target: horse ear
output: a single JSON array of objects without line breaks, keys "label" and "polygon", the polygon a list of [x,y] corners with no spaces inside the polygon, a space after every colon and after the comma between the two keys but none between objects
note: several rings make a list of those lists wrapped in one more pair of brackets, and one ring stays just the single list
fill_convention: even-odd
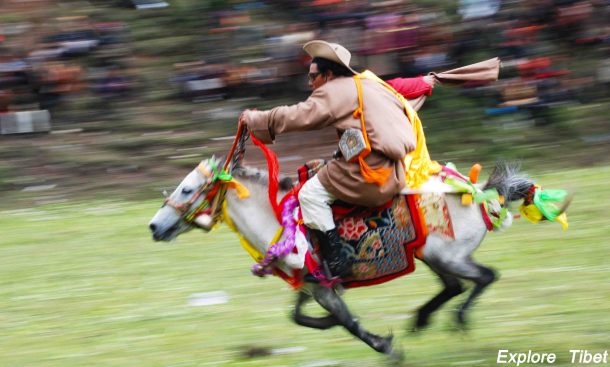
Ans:
[{"label": "horse ear", "polygon": [[291,178],[289,177],[285,177],[280,180],[279,185],[280,190],[286,191],[291,190],[294,186],[294,184]]},{"label": "horse ear", "polygon": [[222,160],[221,158],[218,158],[213,154],[211,157],[206,160],[205,161],[208,166],[216,167],[217,168],[221,168]]}]

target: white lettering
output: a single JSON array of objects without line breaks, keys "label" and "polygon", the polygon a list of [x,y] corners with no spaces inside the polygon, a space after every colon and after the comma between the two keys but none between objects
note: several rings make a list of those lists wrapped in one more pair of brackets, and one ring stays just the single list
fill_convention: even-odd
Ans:
[{"label": "white lettering", "polygon": [[506,360],[506,352],[507,354],[508,350],[498,350],[497,362],[495,363],[500,364],[504,364],[508,363]]},{"label": "white lettering", "polygon": [[524,353],[519,353],[519,356],[517,362],[517,366],[519,366],[523,363],[527,361],[529,353],[530,355],[531,353],[531,351],[528,351],[528,355],[527,355]]},{"label": "white lettering", "polygon": [[594,353],[587,350],[570,350],[571,358],[570,362],[573,364],[577,363],[582,364],[595,364],[608,363],[608,351]]},{"label": "white lettering", "polygon": [[517,353],[509,353],[509,359],[508,363],[516,363],[516,361]]},{"label": "white lettering", "polygon": [[584,353],[584,363],[591,363],[593,359],[593,355],[587,350],[585,350]]},{"label": "white lettering", "polygon": [[[517,367],[521,366],[524,364],[554,364],[557,357],[555,353],[540,353],[529,350],[526,352],[510,352],[510,350],[502,349],[498,351],[496,362],[498,364],[513,364]],[[582,351],[579,350],[572,350],[573,355],[572,360],[576,360],[576,354]]]},{"label": "white lettering", "polygon": [[571,362],[572,364],[575,363],[576,354],[582,351],[578,350],[571,350],[569,351],[572,355]]},{"label": "white lettering", "polygon": [[546,356],[546,354],[542,354],[542,355],[538,353],[534,353],[531,357],[529,361],[529,363],[538,363],[542,360],[540,359],[544,359],[544,356]]}]

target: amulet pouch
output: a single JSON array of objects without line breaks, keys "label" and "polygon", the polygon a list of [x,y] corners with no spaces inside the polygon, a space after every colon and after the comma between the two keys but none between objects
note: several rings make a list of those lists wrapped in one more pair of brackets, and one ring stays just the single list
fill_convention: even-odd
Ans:
[{"label": "amulet pouch", "polygon": [[356,160],[360,153],[364,151],[366,147],[366,143],[362,132],[358,129],[350,128],[343,133],[339,142],[339,148],[344,158],[349,162]]}]

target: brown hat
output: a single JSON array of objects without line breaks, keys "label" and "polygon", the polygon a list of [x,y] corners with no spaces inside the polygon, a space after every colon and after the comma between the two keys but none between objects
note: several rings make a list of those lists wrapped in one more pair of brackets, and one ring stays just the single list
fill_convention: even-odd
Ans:
[{"label": "brown hat", "polygon": [[303,47],[304,51],[308,53],[313,58],[318,57],[330,60],[346,67],[355,74],[359,74],[349,66],[351,54],[347,49],[340,45],[335,43],[331,43],[321,40],[314,40],[306,43]]}]

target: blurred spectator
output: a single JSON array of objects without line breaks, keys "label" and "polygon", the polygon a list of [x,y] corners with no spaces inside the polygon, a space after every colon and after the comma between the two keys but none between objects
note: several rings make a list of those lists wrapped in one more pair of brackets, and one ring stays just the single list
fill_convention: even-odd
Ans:
[{"label": "blurred spectator", "polygon": [[501,0],[459,0],[459,6],[458,13],[461,15],[463,20],[468,20],[480,18],[489,17],[494,15],[500,10]]},{"label": "blurred spectator", "polygon": [[105,100],[108,101],[118,99],[123,99],[128,97],[133,85],[133,80],[123,71],[117,68],[112,68],[109,70],[105,70],[100,77],[93,81],[93,90]]},{"label": "blurred spectator", "polygon": [[66,57],[71,57],[85,55],[89,53],[99,45],[99,40],[96,33],[90,29],[70,31],[55,34],[48,36],[43,39],[43,43],[54,45],[61,50],[61,56]]},{"label": "blurred spectator", "polygon": [[57,61],[46,61],[37,71],[39,85],[38,94],[41,109],[52,109],[59,103],[66,94],[78,91],[82,88],[82,70],[80,66],[67,65]]},{"label": "blurred spectator", "polygon": [[0,114],[10,112],[10,107],[12,96],[11,92],[6,90],[0,90]]},{"label": "blurred spectator", "polygon": [[504,39],[500,44],[500,47],[505,50],[501,55],[507,58],[520,58],[532,55],[531,47],[538,41],[538,32],[545,27],[538,25],[528,25],[521,21],[514,21],[511,27],[504,30],[502,34]]},{"label": "blurred spectator", "polygon": [[596,76],[599,83],[602,96],[610,97],[610,58],[606,58],[606,59],[602,61],[596,71]]},{"label": "blurred spectator", "polygon": [[393,3],[382,3],[379,13],[368,15],[365,20],[365,32],[363,42],[364,43],[362,53],[365,57],[365,63],[369,68],[375,70],[381,76],[398,75],[399,44],[397,38],[397,32],[401,29],[403,20],[402,16],[396,9]]},{"label": "blurred spectator", "polygon": [[592,13],[593,9],[591,2],[587,1],[572,1],[568,2],[562,1],[558,1],[559,5],[556,9],[556,30],[561,34],[563,38],[570,40],[575,40],[579,37]]},{"label": "blurred spectator", "polygon": [[225,97],[227,84],[225,80],[228,70],[223,65],[215,64],[208,64],[202,60],[195,62],[174,64],[175,73],[170,82],[178,86],[180,92],[183,97],[194,101],[199,101],[220,99]]}]

